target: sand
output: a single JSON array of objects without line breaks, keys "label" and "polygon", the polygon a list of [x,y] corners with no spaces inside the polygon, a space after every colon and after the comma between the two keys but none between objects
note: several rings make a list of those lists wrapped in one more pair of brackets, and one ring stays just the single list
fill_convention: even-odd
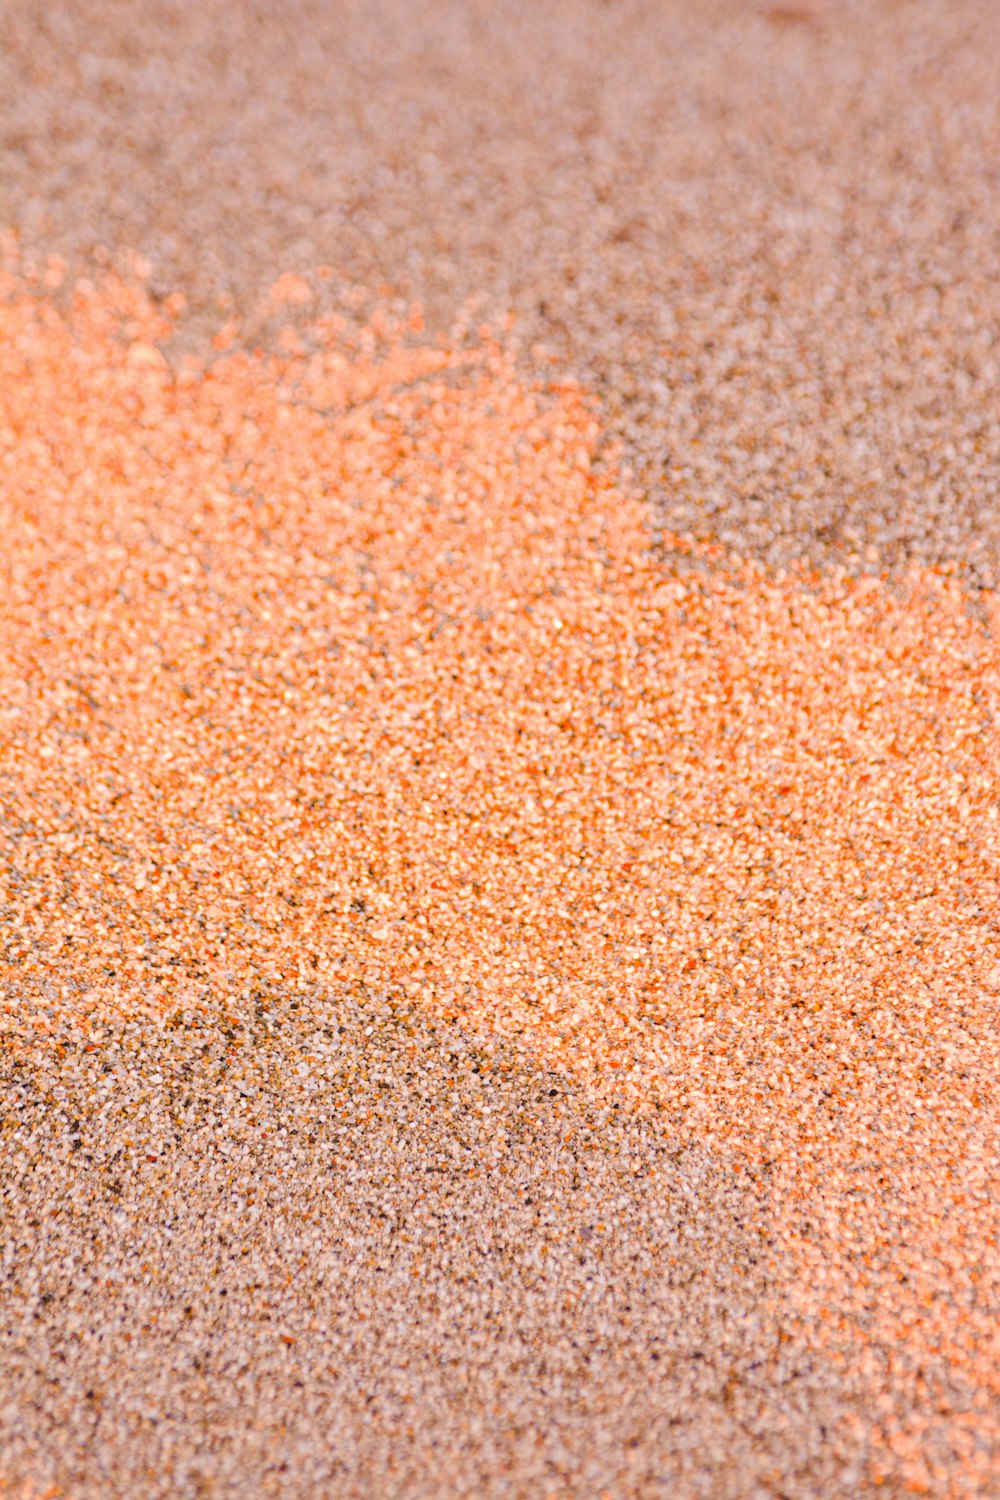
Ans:
[{"label": "sand", "polygon": [[[2,635],[4,1348],[0,1494],[725,1495],[994,1494],[997,1442],[997,658],[991,505],[991,200],[951,222],[988,169],[977,153],[991,117],[987,8],[688,10],[577,5],[538,15],[441,8],[419,33],[394,10],[337,15],[292,7],[255,25],[242,10],[148,11],[139,34],[83,11],[4,11],[19,86],[8,92],[7,265],[0,316],[0,494],[6,543]],[[174,194],[168,165],[139,180],[156,129],[169,161],[197,166],[198,191]],[[896,159],[932,117],[939,151]],[[669,103],[656,150],[641,128]]]}]

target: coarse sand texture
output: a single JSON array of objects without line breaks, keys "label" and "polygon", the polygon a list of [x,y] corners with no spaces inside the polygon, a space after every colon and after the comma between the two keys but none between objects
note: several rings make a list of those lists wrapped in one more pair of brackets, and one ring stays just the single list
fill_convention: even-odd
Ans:
[{"label": "coarse sand texture", "polygon": [[46,0],[0,0],[0,225],[11,224],[40,268],[57,252],[78,272],[96,246],[114,263],[132,249],[150,258],[152,293],[188,296],[187,342],[201,345],[227,320],[251,349],[272,325],[268,287],[283,270],[309,275],[318,264],[371,289],[386,285],[423,304],[429,328],[446,330],[469,297],[492,322],[513,311],[526,346],[540,339],[601,402],[603,428],[620,443],[665,527],[714,539],[778,567],[798,558],[856,569],[949,561],[995,589],[1000,581],[1000,422],[996,404],[1000,319],[1000,9],[995,0],[406,0]]},{"label": "coarse sand texture", "polygon": [[[0,305],[0,457],[3,887],[3,1343],[0,1347],[0,1456],[12,1494],[93,1495],[1000,1494],[1000,1155],[997,1102],[1000,604],[940,569],[914,566],[894,579],[766,569],[708,544],[657,533],[604,444],[588,392],[544,365],[530,378],[489,328],[428,342],[418,320],[373,307],[365,324],[331,316],[283,338],[283,351],[167,367],[171,320],[136,281],[77,282],[62,311],[10,264]],[[274,300],[311,297],[309,283],[286,277]]]}]

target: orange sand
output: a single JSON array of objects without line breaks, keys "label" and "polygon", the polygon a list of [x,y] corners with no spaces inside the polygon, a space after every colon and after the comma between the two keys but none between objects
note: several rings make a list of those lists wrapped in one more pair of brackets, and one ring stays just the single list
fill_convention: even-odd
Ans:
[{"label": "orange sand", "polygon": [[179,1026],[186,1012],[276,980],[329,987],[359,980],[514,1035],[630,1106],[665,1110],[688,1132],[735,1148],[777,1229],[790,1298],[811,1337],[868,1381],[878,1474],[917,1493],[1000,1493],[1000,1159],[996,1084],[1000,889],[998,600],[926,571],[897,581],[778,575],[676,538],[654,549],[642,504],[591,464],[599,434],[582,390],[527,382],[487,330],[477,351],[418,348],[387,318],[357,341],[329,322],[279,360],[234,356],[172,374],[156,346],[171,330],[136,286],[79,284],[69,322],[12,276],[0,307],[0,496],[6,571],[0,600],[5,1034],[11,1046],[57,1045],[82,1031],[97,1046],[109,1009],[160,1008]]}]

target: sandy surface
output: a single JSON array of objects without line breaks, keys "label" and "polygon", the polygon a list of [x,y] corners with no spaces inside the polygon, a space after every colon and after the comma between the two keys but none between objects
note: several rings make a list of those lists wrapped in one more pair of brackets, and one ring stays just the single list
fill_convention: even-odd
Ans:
[{"label": "sandy surface", "polygon": [[998,901],[995,417],[997,211],[987,142],[997,111],[989,6],[643,8],[574,4],[544,10],[432,6],[422,31],[392,7],[3,9],[2,216],[10,223],[0,313],[4,902],[0,1495],[990,1495],[1000,1491],[997,1061]]},{"label": "sandy surface", "polygon": [[626,438],[645,487],[675,530],[694,529],[781,563],[797,555],[874,567],[912,557],[961,563],[976,581],[997,581],[1000,556],[995,484],[1000,445],[996,408],[1000,203],[996,182],[1000,105],[1000,13],[990,0],[796,0],[783,6],[742,0],[509,0],[422,0],[420,24],[399,0],[105,4],[3,0],[0,54],[0,215],[39,257],[132,249],[150,258],[155,288],[187,294],[202,338],[233,313],[248,345],[262,337],[267,288],[281,271],[311,272],[320,263],[369,288],[391,287],[423,302],[435,327],[449,328],[470,298],[492,317],[516,310],[521,338],[546,342],[604,398],[606,426]]}]

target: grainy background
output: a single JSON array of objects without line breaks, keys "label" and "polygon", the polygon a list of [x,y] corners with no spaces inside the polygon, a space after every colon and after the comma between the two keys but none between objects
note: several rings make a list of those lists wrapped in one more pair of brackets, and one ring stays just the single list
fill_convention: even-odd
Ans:
[{"label": "grainy background", "polygon": [[770,5],[746,0],[503,0],[328,0],[34,3],[5,0],[0,9],[0,214],[40,256],[134,249],[151,260],[153,289],[181,288],[193,302],[189,334],[210,333],[235,309],[247,343],[261,337],[261,296],[279,273],[325,265],[368,288],[393,287],[425,304],[430,328],[448,326],[470,297],[491,317],[514,311],[525,346],[544,341],[602,395],[608,429],[623,438],[642,484],[674,530],[695,530],[780,564],[798,555],[876,568],[912,557],[959,564],[981,582],[998,577],[1000,420],[996,405],[1000,327],[1000,11],[988,0],[802,0]]},{"label": "grainy background", "polygon": [[[608,0],[305,3],[0,0],[0,223],[16,233],[24,267],[64,257],[71,275],[144,257],[153,301],[187,300],[166,354],[209,353],[221,323],[237,349],[271,343],[288,320],[385,301],[423,304],[427,339],[509,315],[527,367],[544,347],[597,398],[602,424],[664,528],[714,537],[771,565],[802,558],[855,571],[943,562],[980,587],[1000,578],[998,347],[1000,307],[1000,10],[988,0],[790,4]],[[997,1422],[988,1376],[960,1352],[924,1367],[865,1311],[866,1360],[806,1344],[790,1311],[787,1264],[775,1275],[768,1191],[749,1192],[727,1151],[602,1102],[525,1050],[484,1038],[360,993],[305,1002],[271,985],[267,1023],[246,995],[179,1035],[145,1018],[111,1020],[95,1052],[86,1032],[4,1064],[5,1351],[0,1396],[0,1496],[198,1495],[852,1496],[873,1488],[872,1435],[880,1420],[901,1446],[882,1471],[935,1492],[972,1494]],[[53,900],[79,869],[58,756],[47,796],[66,848],[22,820],[21,871]],[[924,919],[904,892],[883,922],[934,928],[953,952],[995,914],[969,902]],[[949,1013],[942,1056],[987,1097],[991,1031],[964,1039]],[[149,535],[134,545],[184,598],[180,552]],[[315,296],[277,309],[268,288],[287,271],[310,277]],[[966,1312],[987,1320],[995,1288],[975,1271],[960,1284]],[[903,1149],[894,1189],[938,1201]],[[970,1188],[968,1255],[942,1243],[965,1275],[983,1211]],[[948,1273],[935,1261],[927,1281],[946,1320]],[[836,937],[850,957],[871,941],[848,922]],[[924,1468],[919,1425],[930,1412],[935,1468]],[[53,670],[52,724],[64,713],[59,660]],[[57,963],[46,954],[36,974],[44,1002]],[[478,1180],[458,1170],[472,1151],[488,1162]],[[876,1296],[901,1279],[890,1254]],[[148,457],[125,422],[122,452]],[[971,1453],[964,1491],[945,1487]],[[781,764],[762,769],[784,797]]]}]

